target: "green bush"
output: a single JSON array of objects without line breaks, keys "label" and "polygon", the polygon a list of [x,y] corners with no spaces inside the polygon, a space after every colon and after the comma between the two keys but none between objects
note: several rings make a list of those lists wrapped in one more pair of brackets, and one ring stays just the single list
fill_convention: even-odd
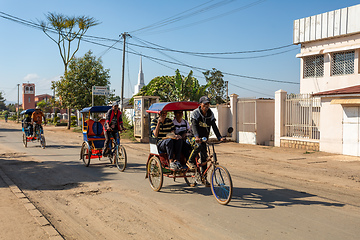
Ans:
[{"label": "green bush", "polygon": [[56,116],[55,118],[54,116],[53,123],[56,124],[59,122],[60,122],[60,117]]}]

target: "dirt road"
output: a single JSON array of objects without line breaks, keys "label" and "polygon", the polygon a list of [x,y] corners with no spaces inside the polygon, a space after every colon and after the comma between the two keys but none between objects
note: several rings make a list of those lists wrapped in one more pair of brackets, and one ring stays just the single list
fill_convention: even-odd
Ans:
[{"label": "dirt road", "polygon": [[[308,153],[299,150],[226,143],[218,146],[217,150],[220,163],[229,169],[233,179],[234,189],[233,199],[227,207],[217,204],[209,189],[202,186],[193,188],[187,186],[182,179],[172,180],[166,178],[161,192],[152,191],[145,176],[145,164],[148,153],[148,145],[122,141],[128,153],[129,165],[123,174],[107,162],[93,161],[87,169],[78,158],[82,141],[81,134],[67,131],[63,128],[44,127],[48,147],[42,150],[38,143],[29,143],[27,149],[22,146],[20,125],[0,122],[0,168],[22,191],[64,239],[358,239],[360,232],[360,158],[316,152]],[[14,232],[0,232],[0,239],[13,239]],[[4,229],[12,223],[5,221],[3,213],[0,220]],[[5,201],[9,204],[17,204],[18,199],[10,197]],[[0,184],[1,191],[6,190],[6,184]],[[27,229],[37,229],[34,225],[30,224]],[[28,239],[24,235],[17,239]]]}]

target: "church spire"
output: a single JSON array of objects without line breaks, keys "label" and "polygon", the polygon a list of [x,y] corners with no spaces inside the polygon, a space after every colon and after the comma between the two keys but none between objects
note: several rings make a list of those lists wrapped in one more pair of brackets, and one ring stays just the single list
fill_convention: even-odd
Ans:
[{"label": "church spire", "polygon": [[140,91],[143,86],[145,86],[144,79],[144,74],[142,68],[142,56],[140,56],[140,64],[138,78],[138,82],[136,86],[135,84],[134,95],[138,93]]}]

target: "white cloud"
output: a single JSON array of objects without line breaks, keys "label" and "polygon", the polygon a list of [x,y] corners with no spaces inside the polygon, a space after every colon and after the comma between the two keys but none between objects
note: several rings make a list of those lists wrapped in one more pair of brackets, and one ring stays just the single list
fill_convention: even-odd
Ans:
[{"label": "white cloud", "polygon": [[27,74],[24,78],[25,81],[32,81],[40,79],[39,78],[39,76],[38,75],[34,73],[29,73],[31,74]]}]

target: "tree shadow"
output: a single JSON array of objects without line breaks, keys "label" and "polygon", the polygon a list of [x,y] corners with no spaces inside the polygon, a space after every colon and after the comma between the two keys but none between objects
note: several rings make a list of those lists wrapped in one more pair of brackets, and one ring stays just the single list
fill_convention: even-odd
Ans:
[{"label": "tree shadow", "polygon": [[22,190],[59,190],[70,189],[82,186],[87,183],[91,183],[105,181],[109,180],[110,176],[114,174],[119,174],[119,171],[104,171],[110,166],[115,166],[109,162],[91,164],[84,172],[85,167],[80,160],[74,161],[49,161],[37,162],[23,156],[7,156],[2,155],[0,158],[0,167],[13,182]]},{"label": "tree shadow", "polygon": [[7,129],[9,128],[0,128],[0,133],[3,132],[20,132],[22,131],[21,127],[20,129],[15,129],[11,128]]}]

